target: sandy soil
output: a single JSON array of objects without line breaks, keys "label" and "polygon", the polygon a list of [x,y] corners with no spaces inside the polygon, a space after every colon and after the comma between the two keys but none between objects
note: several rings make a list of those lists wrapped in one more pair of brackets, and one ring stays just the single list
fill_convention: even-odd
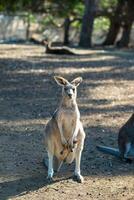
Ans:
[{"label": "sandy soil", "polygon": [[[122,126],[134,111],[134,54],[131,52],[112,50],[96,50],[84,51],[90,55],[74,56],[45,55],[44,48],[40,46],[24,45],[1,45],[0,48],[0,199],[23,200],[62,200],[60,199],[79,200],[108,200],[130,200],[134,199],[134,163],[130,164],[126,164],[111,156],[100,153],[96,149],[96,144],[105,144],[110,146],[117,147],[117,136],[119,128]],[[78,102],[82,121],[84,125],[86,136],[85,146],[83,151],[81,167],[82,173],[85,178],[85,182],[81,184],[72,180],[72,176],[74,168],[74,163],[69,166],[64,165],[59,173],[55,175],[54,183],[50,184],[46,181],[46,176],[47,172],[43,165],[42,161],[45,151],[43,144],[43,136],[45,124],[58,105],[61,93],[61,88],[56,85],[53,79],[53,75],[61,75],[71,80],[77,76],[82,76],[84,80],[78,89]]]}]

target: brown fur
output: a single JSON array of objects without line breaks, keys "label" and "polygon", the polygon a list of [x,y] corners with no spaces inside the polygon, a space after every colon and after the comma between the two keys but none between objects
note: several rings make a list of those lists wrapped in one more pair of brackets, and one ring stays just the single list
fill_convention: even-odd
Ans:
[{"label": "brown fur", "polygon": [[78,55],[72,51],[71,50],[71,49],[65,46],[59,47],[52,47],[51,43],[44,41],[44,43],[46,47],[46,53],[55,54],[59,54],[63,55],[61,54],[74,55]]},{"label": "brown fur", "polygon": [[121,128],[119,132],[118,139],[118,144],[119,150],[121,154],[121,158],[124,158],[124,156],[127,152],[127,144],[130,144],[131,146],[131,148],[134,144],[134,114],[132,114],[132,115],[128,120]]},{"label": "brown fur", "polygon": [[[70,83],[65,79],[61,77],[55,77],[56,81],[58,84],[63,86],[62,89],[62,98],[60,104],[58,108],[55,112],[53,116],[47,124],[46,126],[45,133],[45,145],[47,152],[53,156],[57,159],[57,162],[53,162],[54,168],[54,169],[59,167],[58,166],[64,161],[68,163],[71,163],[76,157],[76,166],[81,157],[81,153],[83,148],[85,136],[85,132],[84,132],[82,124],[80,120],[80,115],[78,107],[76,101],[76,88],[79,84],[81,82],[81,78],[79,78],[79,77]],[[82,177],[79,172],[77,175],[78,181],[82,182]],[[78,172],[77,167],[80,168],[79,167],[80,162],[76,168],[76,172],[77,170]]]}]

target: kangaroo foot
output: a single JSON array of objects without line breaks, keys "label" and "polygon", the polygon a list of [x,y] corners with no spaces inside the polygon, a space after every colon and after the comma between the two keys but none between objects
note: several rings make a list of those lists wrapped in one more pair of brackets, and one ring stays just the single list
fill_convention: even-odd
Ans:
[{"label": "kangaroo foot", "polygon": [[79,183],[83,183],[84,181],[84,179],[82,175],[74,175],[73,179]]}]

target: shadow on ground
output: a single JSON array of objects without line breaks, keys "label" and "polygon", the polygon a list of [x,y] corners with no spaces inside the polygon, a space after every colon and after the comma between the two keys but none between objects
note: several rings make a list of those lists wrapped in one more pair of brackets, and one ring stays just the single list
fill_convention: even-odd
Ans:
[{"label": "shadow on ground", "polygon": [[[82,76],[84,80],[78,90],[78,101],[82,120],[84,124],[86,135],[86,140],[82,160],[82,170],[85,177],[125,176],[133,174],[133,165],[125,164],[113,157],[101,154],[95,148],[97,144],[105,144],[116,147],[117,145],[117,135],[119,128],[129,117],[134,110],[133,100],[134,82],[134,61],[132,52],[123,52],[103,51],[101,52],[91,51],[89,55],[84,56],[70,56],[44,55],[42,47],[28,47],[23,46],[21,48],[12,49],[9,45],[1,47],[4,57],[0,56],[0,109],[1,113],[0,118],[0,149],[1,147],[0,160],[1,164],[0,169],[1,178],[0,183],[0,194],[3,199],[18,195],[23,195],[30,191],[37,190],[45,186],[47,191],[46,170],[42,163],[45,151],[43,144],[43,135],[46,122],[51,116],[58,104],[61,93],[61,89],[55,83],[52,76],[56,74],[66,77],[70,80],[77,76]],[[74,163],[70,166],[65,166],[57,177],[57,181],[62,181],[73,174]]]}]

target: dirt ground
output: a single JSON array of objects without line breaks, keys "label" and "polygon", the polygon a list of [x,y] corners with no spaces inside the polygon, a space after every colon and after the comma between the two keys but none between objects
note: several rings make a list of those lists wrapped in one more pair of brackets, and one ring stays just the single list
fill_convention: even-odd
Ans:
[{"label": "dirt ground", "polygon": [[[96,150],[96,145],[101,144],[117,147],[117,137],[119,128],[122,126],[134,111],[134,53],[123,50],[84,50],[88,55],[75,56],[45,55],[43,46],[23,45],[1,45],[0,48],[0,199],[3,200],[9,199],[14,200],[59,200],[63,199],[72,200],[108,200],[130,200],[134,199],[134,163],[128,165],[109,155],[104,155]],[[82,157],[81,168],[85,181],[83,184],[75,182],[72,178],[74,167],[74,163],[68,166],[64,165],[59,173],[55,175],[53,184],[48,184],[46,178],[47,172],[42,162],[45,152],[43,144],[43,136],[45,124],[52,114],[58,105],[61,93],[61,88],[53,81],[53,75],[61,75],[71,80],[75,77],[79,76],[83,76],[83,82],[78,89],[78,103],[82,120],[86,134],[86,139]],[[79,53],[84,51],[77,50]]]}]

